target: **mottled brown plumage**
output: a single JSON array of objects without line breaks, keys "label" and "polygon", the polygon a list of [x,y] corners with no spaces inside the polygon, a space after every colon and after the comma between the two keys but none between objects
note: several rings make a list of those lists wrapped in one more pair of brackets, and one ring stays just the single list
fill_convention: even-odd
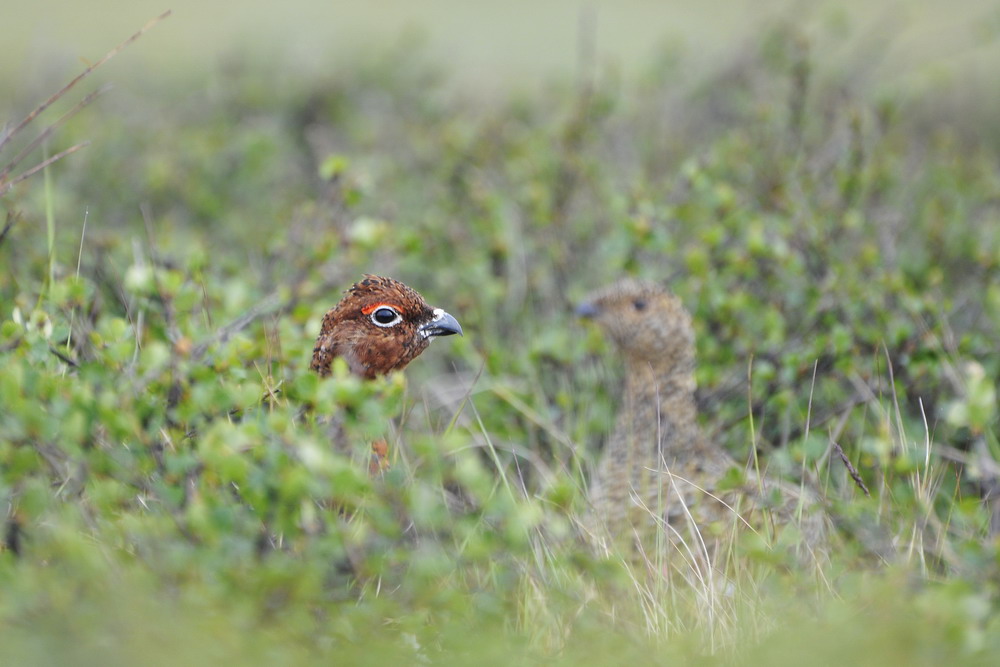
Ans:
[{"label": "mottled brown plumage", "polygon": [[311,368],[322,376],[329,375],[333,358],[342,357],[354,374],[371,379],[403,368],[426,349],[433,337],[463,333],[458,321],[442,309],[431,307],[415,290],[392,278],[366,274],[363,279],[349,288],[339,303],[325,314],[314,349]]},{"label": "mottled brown plumage", "polygon": [[[694,392],[695,348],[691,318],[677,297],[655,283],[626,279],[596,292],[577,308],[580,315],[596,322],[621,353],[626,368],[623,401],[612,432],[598,464],[589,492],[595,523],[601,531],[615,537],[637,538],[647,546],[656,530],[664,530],[667,540],[688,539],[692,525],[711,539],[710,526],[747,526],[770,533],[770,519],[800,524],[807,542],[816,542],[824,532],[824,519],[800,510],[805,493],[795,487],[750,471],[738,489],[719,482],[732,482],[731,469],[742,468],[723,448],[705,438],[698,424]],[[761,508],[772,504],[765,518]]]}]

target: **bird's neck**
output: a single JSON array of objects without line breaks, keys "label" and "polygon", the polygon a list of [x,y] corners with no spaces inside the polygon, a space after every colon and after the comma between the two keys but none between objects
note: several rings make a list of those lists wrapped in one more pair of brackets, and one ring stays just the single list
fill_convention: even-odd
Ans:
[{"label": "bird's neck", "polygon": [[626,359],[625,406],[624,415],[629,415],[630,425],[618,424],[633,431],[638,441],[654,441],[660,444],[659,454],[670,463],[694,454],[700,443],[700,436],[695,399],[694,359],[692,355],[679,359],[673,359],[668,363],[659,363],[655,360]]}]

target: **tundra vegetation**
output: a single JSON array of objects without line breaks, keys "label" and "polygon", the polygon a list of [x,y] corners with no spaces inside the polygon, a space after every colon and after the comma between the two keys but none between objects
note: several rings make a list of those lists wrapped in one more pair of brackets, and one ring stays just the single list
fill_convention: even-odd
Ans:
[{"label": "tundra vegetation", "polygon": [[[856,69],[826,67],[807,33],[786,20],[736,46],[725,65],[690,76],[689,55],[670,49],[636,72],[595,65],[543,89],[470,93],[412,40],[355,57],[320,75],[297,76],[277,63],[234,54],[226,66],[119,86],[64,121],[35,146],[28,142],[100,85],[99,71],[68,91],[0,148],[0,170],[28,149],[20,168],[0,173],[0,543],[0,653],[7,664],[310,664],[325,661],[615,664],[684,661],[766,664],[1000,664],[1000,579],[996,381],[1000,373],[1000,130],[949,82],[913,94],[865,85]],[[723,574],[709,575],[666,553],[645,564],[581,539],[587,485],[618,408],[623,368],[600,333],[574,317],[574,304],[592,289],[629,275],[668,284],[694,317],[700,426],[747,468],[733,471],[735,486],[764,473],[810,487],[836,524],[822,568],[803,568],[779,533],[744,531],[717,554]],[[365,271],[398,277],[459,319],[466,334],[433,346],[401,374],[365,382],[340,363],[322,380],[308,368],[322,316]],[[2,97],[9,130],[63,81]],[[387,433],[392,466],[377,480],[367,476],[371,436]],[[89,145],[14,184],[22,170],[85,141]],[[346,456],[331,443],[332,421],[350,447]]]}]

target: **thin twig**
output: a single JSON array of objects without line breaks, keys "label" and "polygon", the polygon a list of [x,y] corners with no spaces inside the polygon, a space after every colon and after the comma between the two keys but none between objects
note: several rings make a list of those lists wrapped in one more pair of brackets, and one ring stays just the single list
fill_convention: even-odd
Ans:
[{"label": "thin twig", "polygon": [[197,361],[201,359],[212,345],[226,342],[230,337],[261,317],[275,312],[279,312],[286,306],[280,302],[279,294],[272,294],[259,302],[243,314],[217,330],[213,335],[196,345],[191,354],[191,359]]},{"label": "thin twig", "polygon": [[939,444],[934,447],[938,455],[945,459],[956,462],[968,467],[978,466],[981,475],[993,479],[1000,479],[1000,464],[986,456],[974,456],[972,452],[967,452],[945,445]]},{"label": "thin twig", "polygon": [[74,368],[78,368],[78,364],[72,359],[64,354],[54,347],[50,346],[49,351],[55,356],[63,362],[68,365]]}]

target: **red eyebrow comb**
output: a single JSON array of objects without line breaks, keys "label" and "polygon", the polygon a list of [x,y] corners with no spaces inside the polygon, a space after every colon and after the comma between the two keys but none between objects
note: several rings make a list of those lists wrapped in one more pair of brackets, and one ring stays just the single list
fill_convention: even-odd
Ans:
[{"label": "red eyebrow comb", "polygon": [[398,312],[402,312],[402,309],[398,306],[394,304],[385,302],[380,302],[375,304],[364,307],[361,312],[366,315],[370,314],[377,309],[381,307],[390,307]]}]

